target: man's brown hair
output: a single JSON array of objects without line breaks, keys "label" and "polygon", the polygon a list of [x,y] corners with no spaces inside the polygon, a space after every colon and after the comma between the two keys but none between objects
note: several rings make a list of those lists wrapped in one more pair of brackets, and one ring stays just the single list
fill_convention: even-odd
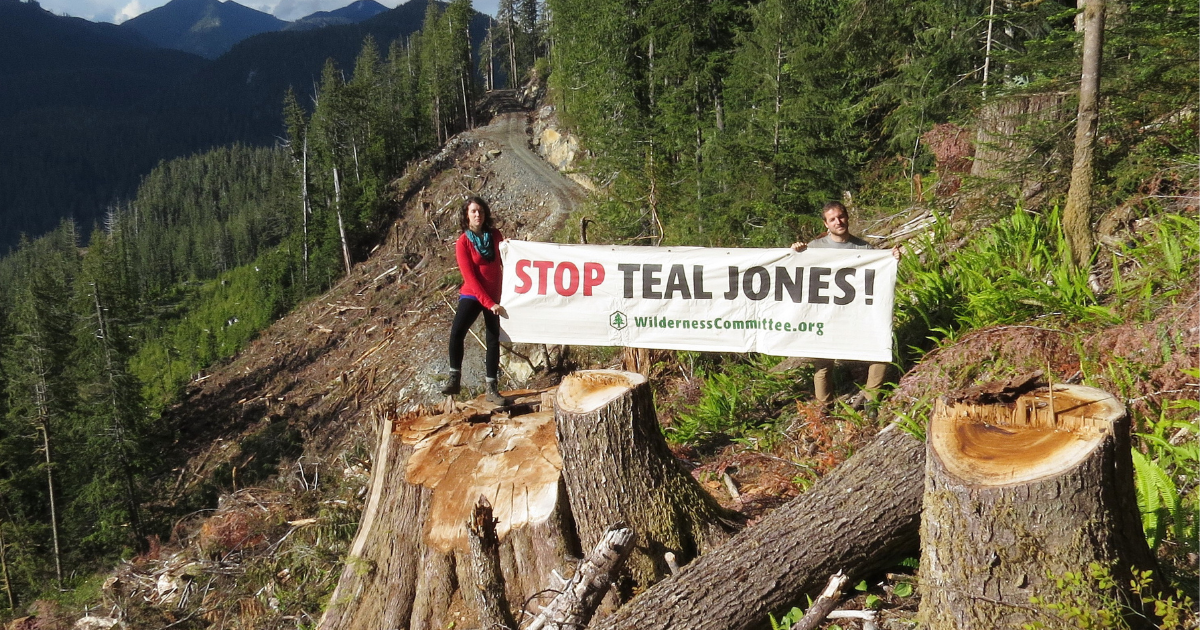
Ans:
[{"label": "man's brown hair", "polygon": [[828,211],[834,209],[840,210],[848,216],[848,211],[842,203],[838,201],[832,201],[824,204],[821,212],[823,219]]}]

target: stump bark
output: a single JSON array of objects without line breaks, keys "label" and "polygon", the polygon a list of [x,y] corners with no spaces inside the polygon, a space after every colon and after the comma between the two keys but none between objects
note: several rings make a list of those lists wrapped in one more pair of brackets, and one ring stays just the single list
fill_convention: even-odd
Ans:
[{"label": "stump bark", "polygon": [[1148,569],[1154,566],[1138,517],[1130,451],[1128,417],[1122,404],[1106,391],[1074,385],[1055,385],[1020,395],[1013,400],[981,404],[975,400],[936,403],[928,431],[927,470],[921,531],[922,546],[920,615],[923,627],[932,630],[1014,628],[1037,622],[1049,628],[1074,626],[1029,601],[1034,597],[1097,609],[1103,597],[1117,597],[1116,591],[1068,593],[1054,581],[1068,572],[1086,572],[1091,562],[1112,569],[1118,584],[1128,584],[1131,568]]},{"label": "stump bark", "polygon": [[637,544],[626,565],[626,579],[617,582],[625,598],[635,589],[645,589],[671,573],[664,554],[671,552],[682,565],[726,542],[738,525],[737,514],[722,508],[695,480],[670,451],[659,427],[648,380],[640,374],[608,370],[574,372],[561,382],[555,400],[555,417],[563,464],[563,476],[581,545],[590,549],[598,543],[613,522],[625,522],[637,535]]},{"label": "stump bark", "polygon": [[491,506],[485,497],[481,497],[468,524],[468,539],[470,551],[470,571],[472,579],[467,588],[474,587],[474,598],[480,626],[486,630],[514,630],[518,627],[508,606],[499,554],[499,543]]},{"label": "stump bark", "polygon": [[[559,476],[552,412],[539,413],[540,392],[518,393],[513,406],[500,409],[477,400],[441,413],[424,410],[402,415],[391,412],[384,414],[378,451],[373,462],[371,489],[361,523],[337,586],[318,627],[324,630],[371,628],[406,628],[413,630],[444,628],[450,620],[459,625],[473,621],[479,610],[472,595],[459,590],[473,582],[466,522],[481,494],[494,506],[499,538],[499,558],[509,609],[516,611],[555,580],[553,572],[568,573],[571,558],[580,555]],[[463,616],[450,619],[452,611]],[[539,610],[535,600],[531,612]]]},{"label": "stump bark", "polygon": [[662,630],[686,628],[690,630],[748,630],[764,626],[768,613],[778,613],[801,602],[804,595],[816,596],[829,576],[842,568],[851,581],[890,567],[917,554],[925,451],[923,443],[892,425],[881,432],[877,438],[797,498],[685,567],[676,575],[647,590],[612,615],[593,624],[597,630]]}]

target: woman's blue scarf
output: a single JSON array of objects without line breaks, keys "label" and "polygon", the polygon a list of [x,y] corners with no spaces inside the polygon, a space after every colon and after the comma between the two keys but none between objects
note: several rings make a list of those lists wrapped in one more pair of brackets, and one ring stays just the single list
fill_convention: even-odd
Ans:
[{"label": "woman's blue scarf", "polygon": [[481,235],[476,233],[472,230],[468,229],[466,233],[469,239],[476,250],[485,260],[492,261],[495,256],[495,251],[493,246],[492,235],[490,231],[486,231]]}]

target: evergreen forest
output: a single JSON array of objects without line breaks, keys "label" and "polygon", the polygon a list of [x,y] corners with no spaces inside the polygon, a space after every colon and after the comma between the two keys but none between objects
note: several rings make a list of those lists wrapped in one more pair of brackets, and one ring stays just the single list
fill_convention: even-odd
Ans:
[{"label": "evergreen forest", "polygon": [[[1108,0],[1087,225],[1094,242],[1079,265],[1063,225],[1075,153],[1084,29],[1075,2],[989,0],[502,0],[497,18],[482,22],[468,0],[427,3],[419,32],[385,40],[363,30],[353,30],[358,55],[350,64],[330,57],[310,85],[292,81],[283,99],[247,104],[278,129],[274,144],[244,130],[217,133],[211,150],[160,162],[90,224],[67,219],[45,235],[23,238],[0,262],[0,612],[0,619],[16,618],[35,600],[85,601],[103,572],[170,539],[176,522],[192,511],[211,509],[234,482],[214,481],[183,501],[166,501],[182,461],[173,449],[183,429],[162,420],[190,383],[236,354],[279,317],[334,286],[381,244],[398,212],[394,180],[486,116],[476,106],[490,90],[535,84],[582,147],[577,169],[598,186],[581,214],[593,219],[592,243],[778,248],[822,234],[820,207],[829,200],[845,201],[864,237],[884,238],[902,230],[895,218],[922,215],[921,234],[907,242],[897,290],[896,365],[902,373],[970,333],[993,326],[1035,325],[1071,331],[1079,337],[1127,323],[1146,324],[1167,308],[1195,302],[1199,258],[1198,0]],[[1196,599],[1198,475],[1195,361],[1178,393],[1159,400],[1132,385],[1166,363],[1178,338],[1165,332],[1158,363],[1096,370],[1094,376],[1129,399],[1147,395],[1136,419],[1143,524],[1173,587]],[[778,359],[673,353],[662,361],[696,379],[695,399],[668,406],[667,438],[678,447],[704,449],[722,441],[771,446],[806,387],[773,371]],[[244,471],[240,485],[264,482],[279,471],[265,467]],[[918,434],[930,401],[921,401],[906,420]],[[807,485],[829,467],[815,464],[798,473],[796,484]],[[278,33],[255,40],[256,51],[298,35]],[[325,590],[302,603],[319,615]],[[281,45],[274,65],[302,53]],[[580,235],[568,226],[557,237],[573,243]],[[864,414],[842,409],[856,423],[870,422]]]},{"label": "evergreen forest", "polygon": [[173,463],[169,450],[179,428],[161,425],[157,416],[201,370],[233,353],[300,300],[322,292],[368,255],[389,221],[388,186],[407,162],[424,155],[470,123],[468,105],[479,97],[465,27],[473,12],[467,0],[445,6],[429,3],[421,33],[383,49],[368,35],[352,68],[344,71],[329,59],[313,92],[301,96],[289,91],[276,110],[287,141],[270,149],[237,144],[162,163],[143,178],[134,198],[114,206],[93,226],[81,226],[69,220],[44,237],[22,240],[14,252],[0,260],[0,344],[4,361],[0,373],[0,553],[5,557],[7,590],[16,602],[69,585],[92,569],[145,549],[151,536],[164,536],[174,514],[157,510],[156,495]]}]

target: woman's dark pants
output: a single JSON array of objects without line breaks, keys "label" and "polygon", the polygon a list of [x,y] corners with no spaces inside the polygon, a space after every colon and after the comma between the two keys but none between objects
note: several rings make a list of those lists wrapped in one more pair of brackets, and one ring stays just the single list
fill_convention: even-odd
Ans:
[{"label": "woman's dark pants", "polygon": [[461,370],[463,358],[465,337],[481,312],[484,317],[486,332],[486,357],[485,361],[486,379],[497,379],[500,350],[499,336],[500,332],[500,320],[498,315],[483,307],[479,301],[473,298],[461,297],[451,329],[449,347],[450,366],[452,370]]}]

